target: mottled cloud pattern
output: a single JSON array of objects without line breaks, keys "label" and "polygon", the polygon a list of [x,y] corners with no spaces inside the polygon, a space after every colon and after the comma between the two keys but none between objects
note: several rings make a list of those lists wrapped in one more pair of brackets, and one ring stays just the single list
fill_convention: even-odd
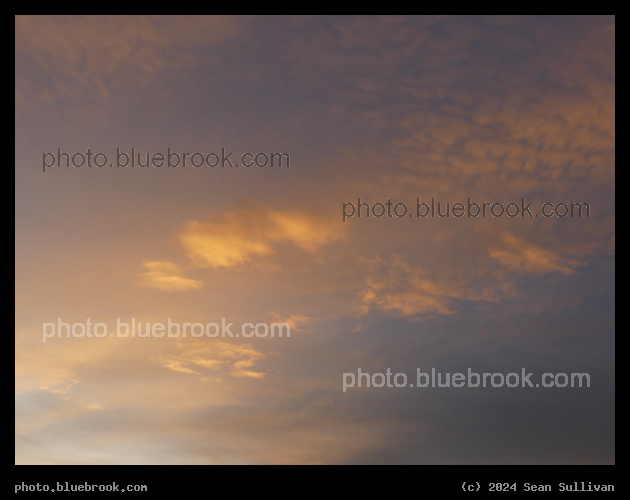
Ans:
[{"label": "mottled cloud pattern", "polygon": [[[225,463],[614,464],[615,200],[615,18],[611,16],[16,16],[16,464],[221,464]],[[42,153],[131,150],[142,151],[288,153],[289,168],[57,168],[42,172]],[[418,368],[446,372],[589,372],[591,388],[342,388],[342,373],[406,372],[411,382]],[[194,337],[51,337],[42,343],[42,325],[87,321],[105,323],[113,334],[119,322],[233,324],[285,322],[291,326],[291,338]],[[416,217],[417,202],[530,204],[535,215],[543,204],[589,204],[589,217]],[[405,203],[405,217],[343,217],[343,204],[360,201],[367,203]]]}]

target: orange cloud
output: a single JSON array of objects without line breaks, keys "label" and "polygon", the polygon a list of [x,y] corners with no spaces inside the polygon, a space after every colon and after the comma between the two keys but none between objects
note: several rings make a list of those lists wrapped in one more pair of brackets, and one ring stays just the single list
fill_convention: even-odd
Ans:
[{"label": "orange cloud", "polygon": [[[367,279],[367,287],[361,294],[361,313],[366,314],[374,307],[396,315],[411,316],[419,314],[430,313],[446,315],[456,312],[448,305],[452,299],[495,302],[511,289],[511,284],[501,282],[483,287],[475,286],[465,283],[440,282],[429,278],[426,271],[419,267],[413,267],[408,264],[400,256],[395,256],[389,264],[378,257],[369,263],[376,275]],[[470,277],[471,282],[475,277]]]},{"label": "orange cloud", "polygon": [[278,314],[274,313],[272,315],[277,322],[282,323],[287,323],[290,327],[292,331],[298,331],[302,330],[302,327],[310,325],[313,321],[313,318],[302,314],[293,314],[286,316],[282,316]]},{"label": "orange cloud", "polygon": [[206,346],[183,349],[179,353],[159,356],[158,359],[163,366],[171,370],[198,376],[206,380],[210,372],[227,371],[231,376],[236,377],[263,378],[266,374],[248,369],[254,366],[256,361],[265,357],[265,355],[256,350],[249,344],[235,344],[228,342],[214,341]]},{"label": "orange cloud", "polygon": [[275,245],[286,242],[291,243],[308,252],[314,252],[324,245],[341,237],[339,226],[330,224],[322,219],[312,215],[297,211],[289,213],[251,206],[232,211],[224,212],[217,221],[205,222],[193,221],[188,224],[181,236],[181,242],[190,258],[199,266],[216,268],[237,266],[250,261],[253,257],[275,254]]},{"label": "orange cloud", "polygon": [[490,257],[497,259],[500,263],[513,269],[523,272],[539,273],[558,272],[567,275],[574,274],[574,268],[583,264],[578,260],[564,258],[549,250],[544,249],[516,237],[508,233],[502,234],[502,240],[505,246],[499,249],[493,249],[489,251]]},{"label": "orange cloud", "polygon": [[165,261],[152,261],[144,263],[145,272],[139,274],[137,284],[139,286],[155,288],[160,290],[169,292],[176,291],[182,291],[202,288],[202,283],[199,281],[183,277],[181,269],[175,264]]}]

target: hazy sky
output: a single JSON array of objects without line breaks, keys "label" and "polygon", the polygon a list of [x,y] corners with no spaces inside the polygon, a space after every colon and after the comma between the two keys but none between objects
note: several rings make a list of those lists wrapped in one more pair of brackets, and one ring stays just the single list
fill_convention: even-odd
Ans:
[{"label": "hazy sky", "polygon": [[[557,464],[614,463],[615,198],[615,17],[113,17],[17,16],[16,21],[16,464],[211,464],[272,463]],[[401,371],[414,383],[418,366],[424,371],[522,373],[590,373],[590,388],[342,388],[343,373]],[[235,324],[288,322],[291,338],[65,338],[43,339],[43,324],[101,322],[113,333],[119,321]],[[43,168],[43,153],[100,151],[115,160],[117,148],[128,153],[228,152],[237,163],[243,153],[289,153],[290,167]],[[533,213],[544,203],[589,203],[590,217],[416,218],[416,198],[446,202],[532,202]],[[342,206],[360,199],[369,203],[404,202],[413,216],[343,218]]]}]

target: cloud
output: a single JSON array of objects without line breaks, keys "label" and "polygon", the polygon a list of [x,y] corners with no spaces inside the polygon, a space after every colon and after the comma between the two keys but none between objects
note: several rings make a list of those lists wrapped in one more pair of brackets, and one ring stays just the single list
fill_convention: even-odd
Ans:
[{"label": "cloud", "polygon": [[159,71],[175,67],[180,68],[193,63],[191,51],[218,43],[235,34],[247,18],[209,16],[15,16],[16,47],[16,66],[22,70],[17,72],[16,99],[20,106],[29,106],[61,100],[74,104],[97,100],[109,100],[127,89],[140,89],[151,83]]},{"label": "cloud", "polygon": [[[17,16],[16,21],[16,127],[18,195],[16,245],[16,463],[553,463],[614,462],[614,254],[615,92],[614,17],[412,17],[255,17],[249,30],[248,18]],[[533,392],[422,390],[419,398],[394,388],[341,392],[340,375],[360,367],[373,373],[389,367],[414,377],[416,367],[435,367],[441,371],[508,372],[523,365],[534,371],[588,371],[604,390]],[[296,162],[272,178],[266,169],[142,169],[72,170],[50,177],[32,168],[42,151],[131,148],[141,151],[180,150],[289,151]],[[291,324],[291,341],[247,341],[243,339],[58,338],[42,343],[42,322],[83,320],[88,317],[115,326],[116,322],[213,321],[225,315],[235,322],[277,320]],[[589,202],[591,219],[357,218],[341,223],[341,201],[403,202],[414,212],[417,197],[445,202],[512,202]],[[110,208],[94,214],[68,208],[91,205]],[[238,201],[256,198],[260,205]]]},{"label": "cloud", "polygon": [[307,326],[312,324],[313,318],[300,313],[296,314],[291,314],[287,316],[283,316],[275,313],[271,313],[276,322],[281,323],[287,323],[290,327],[292,331],[301,331],[303,328],[303,326]]},{"label": "cloud", "polygon": [[412,267],[399,256],[394,255],[389,263],[379,257],[367,262],[372,269],[372,276],[367,279],[367,286],[360,294],[360,306],[361,314],[367,314],[371,309],[376,308],[388,313],[399,316],[412,316],[429,313],[443,315],[453,314],[455,311],[451,304],[454,299],[462,300],[495,302],[511,291],[511,283],[499,281],[473,286],[474,276],[468,276],[467,283],[442,281],[430,278],[427,272],[420,267]]},{"label": "cloud", "polygon": [[190,258],[200,267],[225,268],[241,265],[249,261],[254,257],[260,257],[274,254],[276,246],[283,243],[291,243],[308,252],[314,252],[325,245],[340,238],[341,234],[339,227],[319,217],[299,211],[285,212],[250,205],[224,212],[215,221],[203,222],[195,221],[189,222],[181,235],[180,240]]},{"label": "cloud", "polygon": [[170,292],[183,291],[202,288],[202,282],[196,280],[183,277],[181,269],[175,264],[165,261],[152,261],[144,263],[145,272],[139,274],[136,284],[139,286],[154,288],[164,291]]},{"label": "cloud", "polygon": [[574,268],[583,264],[579,260],[564,258],[549,250],[541,248],[516,237],[508,233],[502,235],[502,240],[504,244],[503,248],[491,249],[489,252],[490,257],[496,259],[502,264],[516,270],[527,273],[540,273],[559,272],[565,275],[570,275],[575,273]]},{"label": "cloud", "polygon": [[227,342],[214,341],[209,345],[184,348],[180,345],[180,353],[163,355],[157,358],[163,366],[171,370],[193,375],[206,379],[211,375],[216,379],[216,372],[223,371],[234,377],[262,378],[267,374],[248,369],[254,366],[256,361],[266,356],[247,344],[235,344]]}]

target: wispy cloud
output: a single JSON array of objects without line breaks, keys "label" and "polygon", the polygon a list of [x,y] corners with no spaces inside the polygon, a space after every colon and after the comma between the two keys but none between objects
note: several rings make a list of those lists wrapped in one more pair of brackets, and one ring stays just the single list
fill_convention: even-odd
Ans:
[{"label": "wispy cloud", "polygon": [[476,276],[472,275],[466,276],[467,282],[453,282],[446,278],[440,281],[439,276],[430,277],[429,273],[420,267],[411,266],[402,257],[394,255],[391,260],[386,261],[379,257],[366,261],[371,269],[370,276],[367,280],[366,287],[362,292],[360,298],[362,314],[366,314],[373,308],[379,308],[388,313],[413,317],[427,313],[445,315],[454,313],[453,299],[471,301],[482,301],[495,302],[512,291],[512,283],[497,280],[487,280],[481,285],[473,286]]},{"label": "wispy cloud", "polygon": [[[17,16],[15,20],[16,148],[16,463],[614,463],[615,185],[615,16],[267,16],[259,17],[155,16]],[[341,392],[341,374],[358,369],[414,373],[418,366],[452,371],[509,372],[524,365],[538,372],[589,371],[598,385],[586,391],[409,391],[389,387]],[[195,168],[60,168],[41,173],[41,153],[59,149],[70,152],[131,150],[147,152],[183,151],[288,152],[291,169]],[[478,202],[589,203],[590,218],[483,218],[357,217],[342,223],[342,202],[403,202],[415,213],[416,198],[454,203]],[[117,323],[138,324],[284,322],[291,325],[291,338],[116,338]],[[42,324],[85,322],[104,322],[113,336],[73,338],[63,333],[42,343]]]},{"label": "wispy cloud", "polygon": [[201,281],[183,277],[181,268],[173,263],[165,261],[150,261],[143,264],[145,271],[138,274],[138,279],[136,283],[138,286],[154,288],[168,292],[176,292],[202,288],[203,285]]},{"label": "wispy cloud", "polygon": [[180,238],[187,255],[200,267],[225,268],[241,265],[256,257],[274,255],[276,246],[285,243],[291,243],[304,251],[312,253],[327,244],[340,238],[342,234],[338,225],[333,225],[327,220],[312,214],[296,211],[281,211],[250,205],[223,212],[215,220],[206,222],[194,221],[188,223]]},{"label": "wispy cloud", "polygon": [[266,356],[247,344],[235,344],[228,342],[214,341],[209,345],[186,347],[180,345],[177,353],[162,355],[157,359],[163,366],[171,370],[198,376],[206,380],[211,376],[214,381],[223,372],[234,377],[263,378],[266,373],[251,370],[257,361]]},{"label": "wispy cloud", "polygon": [[511,269],[526,273],[540,273],[559,272],[565,275],[570,275],[575,273],[575,268],[583,264],[583,263],[575,259],[565,258],[551,251],[540,247],[528,242],[509,233],[503,233],[502,238],[503,246],[489,251],[490,256]]}]

